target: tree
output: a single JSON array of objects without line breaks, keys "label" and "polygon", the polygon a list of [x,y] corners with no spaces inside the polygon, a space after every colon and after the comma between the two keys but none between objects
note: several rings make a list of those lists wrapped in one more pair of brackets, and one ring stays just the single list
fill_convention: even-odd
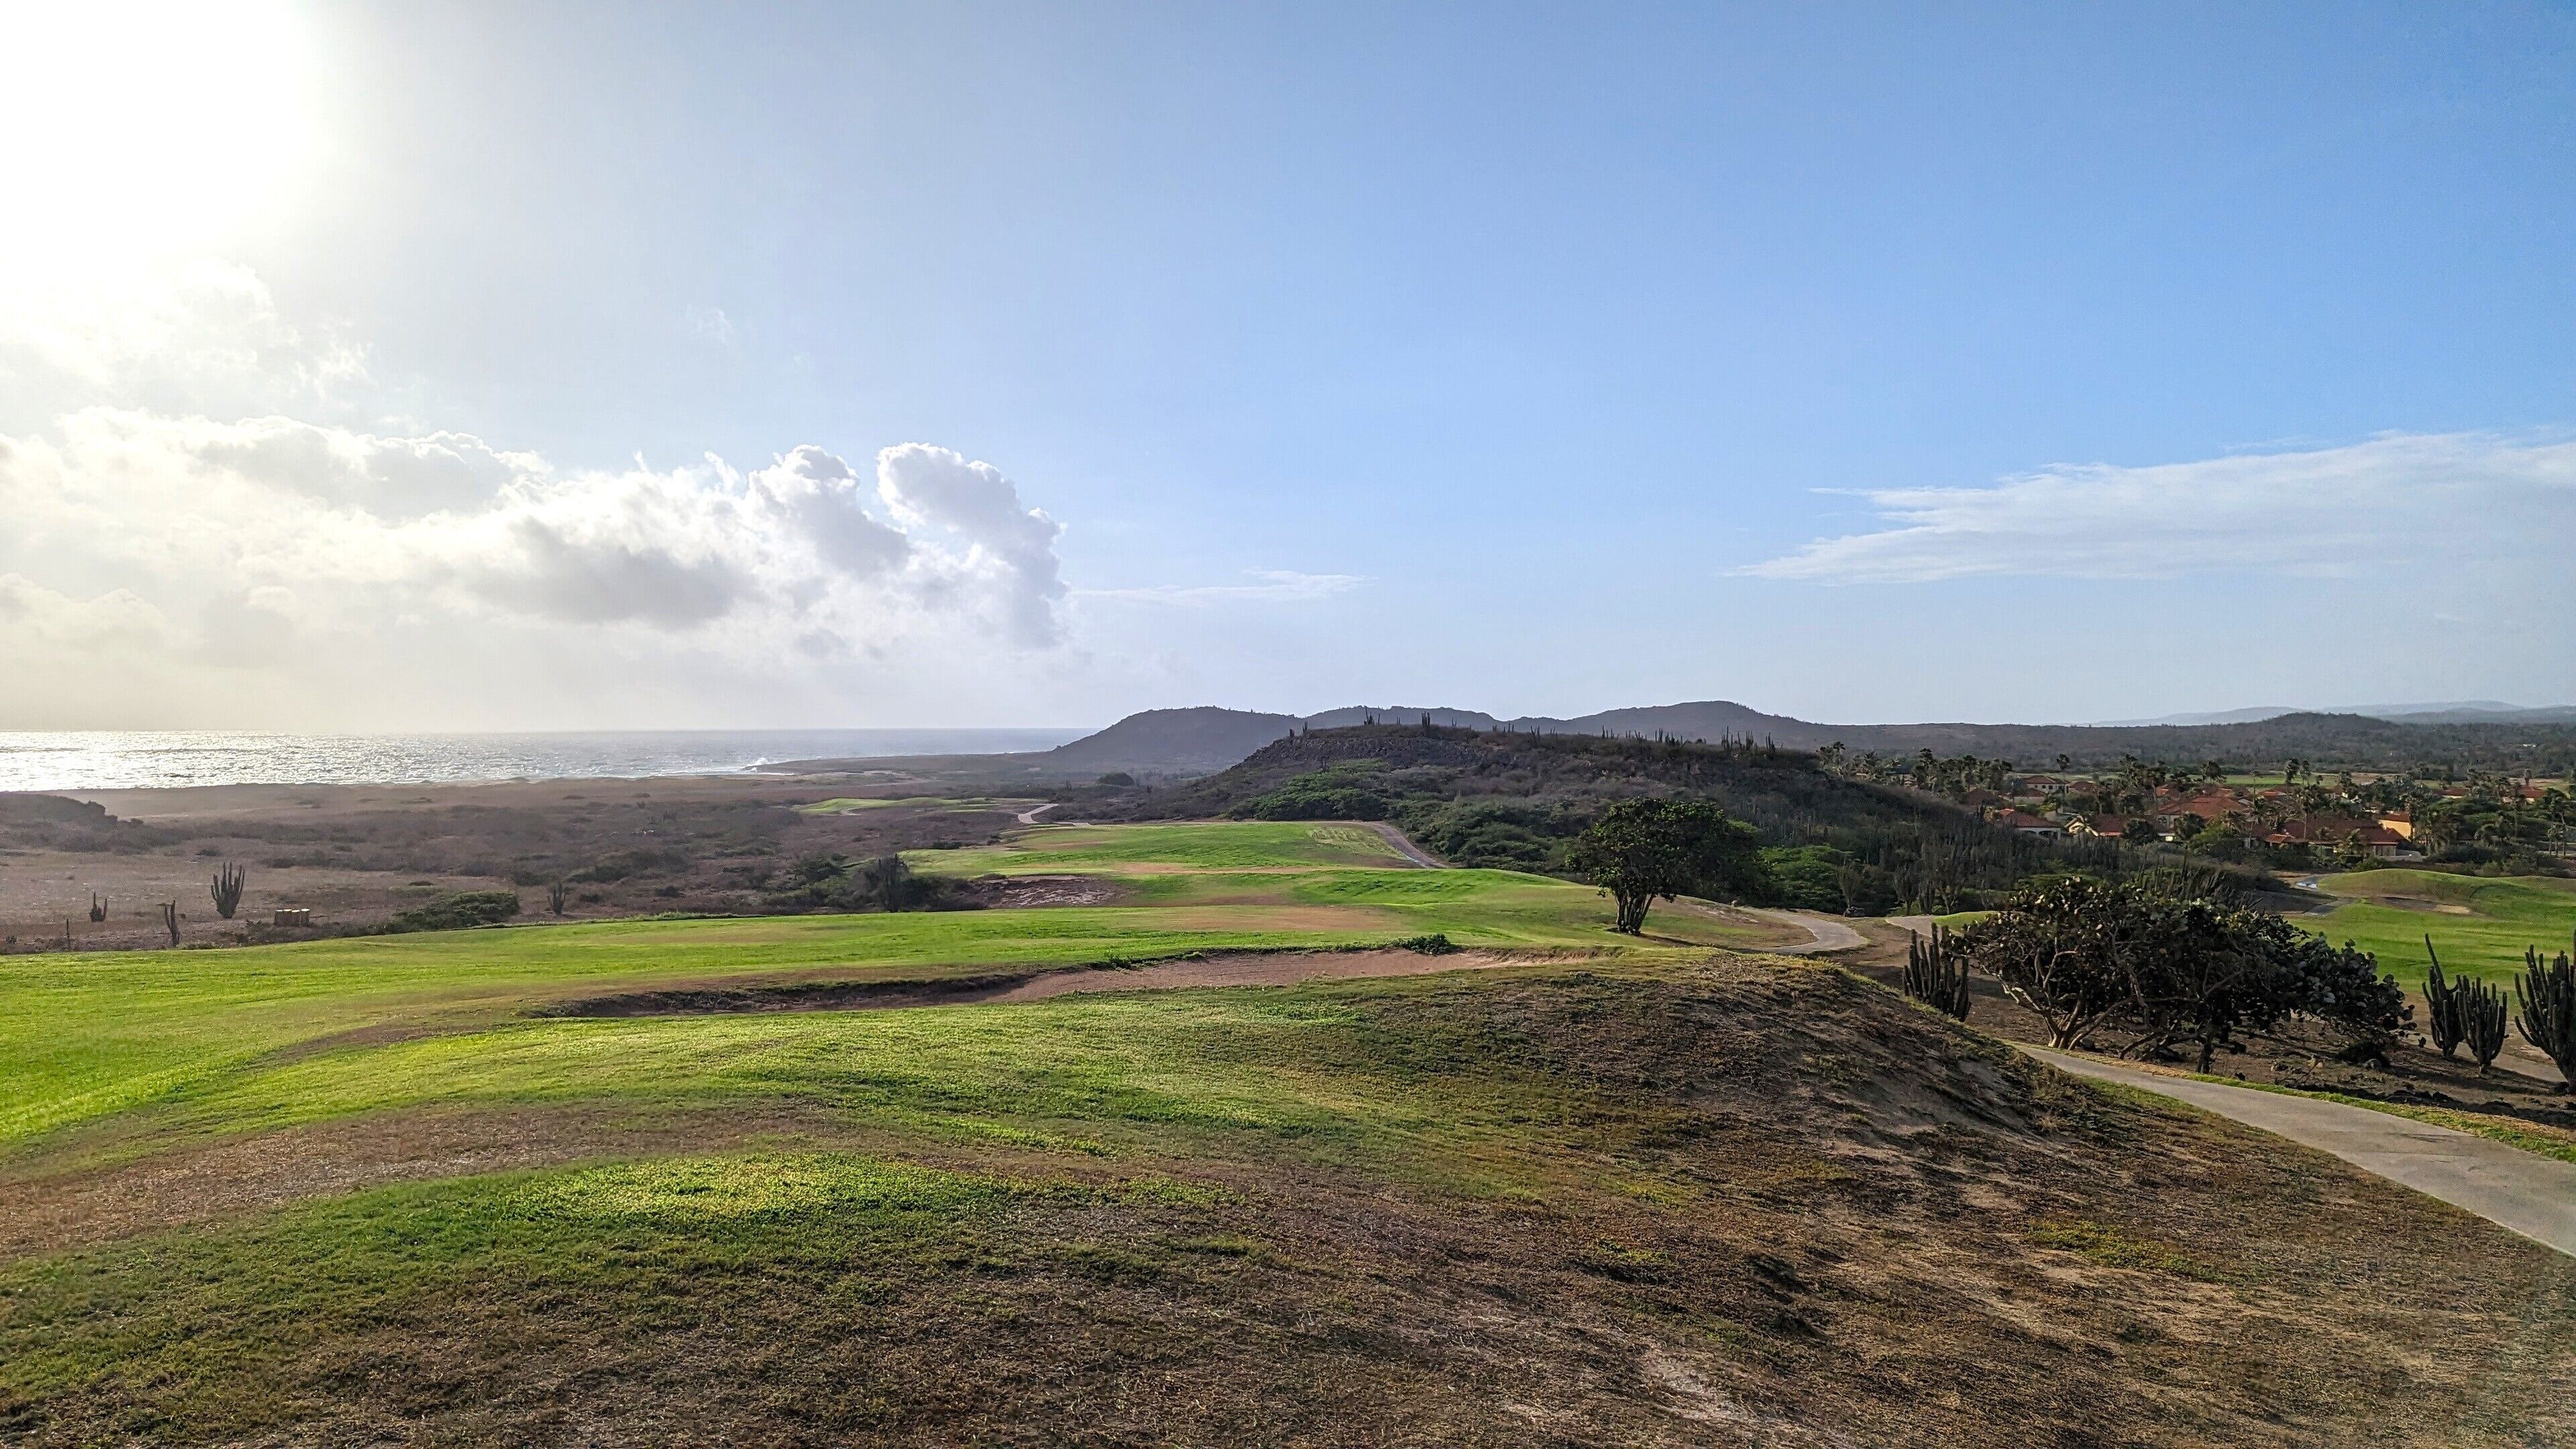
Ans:
[{"label": "tree", "polygon": [[2143,1055],[2190,1041],[2197,1048],[2198,1071],[2208,1072],[2217,1048],[2232,1045],[2239,1029],[2267,1029],[2289,1013],[2292,1005],[2275,947],[2258,923],[2269,922],[2289,930],[2278,918],[2221,909],[2205,901],[2183,901],[2132,894],[2119,902],[2124,909],[2115,931],[2115,953],[2140,1031],[2123,1053]]},{"label": "tree", "polygon": [[1759,861],[1753,828],[1730,819],[1718,805],[1710,801],[1631,798],[1612,803],[1578,837],[1568,857],[1571,868],[1611,894],[1616,905],[1615,932],[1639,936],[1650,902],[1689,893],[1741,892],[1744,882],[1754,878]]},{"label": "tree", "polygon": [[1958,938],[1959,951],[1971,965],[1999,978],[2008,997],[2048,1021],[2053,1047],[2071,1049],[2123,1003],[2124,996],[2112,939],[2120,889],[2072,876],[2022,889],[1999,912],[1967,928]]},{"label": "tree", "polygon": [[2412,1010],[2398,981],[2379,972],[2374,954],[2358,950],[2350,940],[2338,948],[2294,928],[2277,916],[2241,912],[2233,928],[2267,955],[2280,980],[2277,989],[2288,1011],[2325,1023],[2348,1039],[2347,1056],[2385,1060],[2386,1048],[2413,1023]]}]

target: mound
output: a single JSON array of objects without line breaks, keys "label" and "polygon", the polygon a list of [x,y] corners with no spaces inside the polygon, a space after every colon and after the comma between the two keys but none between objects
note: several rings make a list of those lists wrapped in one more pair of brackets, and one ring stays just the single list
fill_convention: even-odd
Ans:
[{"label": "mound", "polygon": [[[2083,1087],[1838,971],[1722,958],[1691,967],[1564,965],[1255,991],[1151,993],[921,1010],[527,1024],[489,1038],[404,1042],[302,1060],[188,1107],[197,1134],[150,1153],[65,1142],[8,1169],[12,1221],[60,1221],[59,1201],[121,1203],[128,1236],[0,1266],[0,1429],[18,1441],[858,1443],[2443,1445],[2566,1442],[2576,1266],[2434,1203],[2228,1125]],[[153,1179],[184,1209],[261,1160],[297,1164],[308,1201],[146,1231],[133,1209]],[[441,1170],[403,1135],[452,1145],[484,1123],[520,1171],[348,1190]]]}]

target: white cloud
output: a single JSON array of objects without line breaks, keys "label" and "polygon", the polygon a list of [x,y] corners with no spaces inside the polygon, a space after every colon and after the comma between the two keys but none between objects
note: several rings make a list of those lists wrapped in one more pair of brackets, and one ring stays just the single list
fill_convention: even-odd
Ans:
[{"label": "white cloud", "polygon": [[1823,540],[1740,571],[1753,576],[1826,582],[1923,582],[1978,574],[2144,579],[2252,571],[2321,577],[2420,571],[2448,561],[2487,567],[2560,555],[2576,521],[2576,443],[2515,441],[2477,434],[2388,435],[2351,446],[2140,467],[2099,464],[2050,468],[1980,488],[1879,489],[1860,493],[1891,525],[1874,531]]},{"label": "white cloud", "polygon": [[1004,622],[1015,639],[1030,645],[1054,643],[1061,633],[1055,607],[1066,592],[1053,546],[1063,527],[1039,510],[1024,507],[1015,487],[999,470],[944,448],[921,444],[906,444],[882,450],[877,460],[877,493],[895,519],[909,526],[943,527],[968,543],[967,569],[993,585],[1003,605]]},{"label": "white cloud", "polygon": [[499,628],[536,657],[625,655],[652,669],[693,650],[738,671],[789,673],[825,660],[917,647],[1002,655],[1059,639],[1056,524],[1020,504],[1016,488],[991,466],[919,444],[885,450],[871,491],[846,460],[809,444],[743,475],[716,459],[672,470],[573,471],[457,433],[383,436],[269,416],[230,422],[97,407],[67,416],[46,434],[0,435],[0,663],[58,659],[96,648],[138,680],[175,657],[191,671],[291,663],[298,655],[367,661],[375,674],[442,667],[386,644],[409,633],[455,642],[451,667]]},{"label": "white cloud", "polygon": [[1363,576],[1307,573],[1287,570],[1248,570],[1248,576],[1259,581],[1251,584],[1186,586],[1169,585],[1078,591],[1083,598],[1189,606],[1241,600],[1297,600],[1319,598],[1347,592],[1368,582]]}]

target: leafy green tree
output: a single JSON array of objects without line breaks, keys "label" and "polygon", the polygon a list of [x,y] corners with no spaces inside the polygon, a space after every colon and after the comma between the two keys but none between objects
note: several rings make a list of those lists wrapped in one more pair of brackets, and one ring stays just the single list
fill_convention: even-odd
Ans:
[{"label": "leafy green tree", "polygon": [[1567,862],[1578,873],[1611,894],[1616,905],[1615,932],[1639,935],[1651,901],[1686,894],[1742,893],[1744,886],[1758,877],[1759,861],[1752,827],[1730,819],[1720,807],[1709,801],[1635,798],[1613,802],[1577,837]]}]

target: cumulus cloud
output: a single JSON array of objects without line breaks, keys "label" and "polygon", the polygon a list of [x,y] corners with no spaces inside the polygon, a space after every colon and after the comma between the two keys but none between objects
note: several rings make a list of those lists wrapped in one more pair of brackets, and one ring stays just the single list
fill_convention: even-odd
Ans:
[{"label": "cumulus cloud", "polygon": [[1054,643],[1061,631],[1055,608],[1066,592],[1053,546],[1063,527],[1037,509],[1024,507],[1015,486],[997,469],[944,448],[907,443],[881,451],[877,461],[877,493],[896,520],[908,525],[945,528],[968,544],[967,568],[991,580],[1004,604],[1004,620],[1012,635],[1025,644]]},{"label": "cumulus cloud", "polygon": [[295,640],[357,642],[402,627],[472,631],[481,620],[557,630],[563,648],[606,630],[630,649],[700,646],[749,665],[794,663],[849,648],[930,639],[1035,647],[1056,641],[1062,584],[1052,546],[1060,531],[991,466],[919,444],[885,450],[871,490],[845,458],[807,444],[743,475],[718,459],[672,469],[558,470],[542,457],[451,432],[387,437],[271,416],[226,423],[126,409],[90,409],[61,419],[51,434],[0,435],[0,508],[14,525],[0,540],[0,656],[92,637],[165,647],[193,631],[197,657],[218,661],[276,654]]},{"label": "cumulus cloud", "polygon": [[1980,574],[2145,579],[2255,570],[2318,577],[2422,569],[2438,560],[2530,560],[2561,550],[2576,521],[2576,443],[2518,441],[2477,434],[2389,435],[2349,446],[2137,467],[2098,464],[2045,469],[1980,488],[1879,489],[1860,492],[1887,524],[1871,531],[1822,540],[1740,571],[1753,576],[1826,582],[1921,582]]},{"label": "cumulus cloud", "polygon": [[1347,592],[1368,581],[1360,575],[1306,573],[1289,570],[1248,570],[1247,575],[1257,581],[1249,584],[1185,586],[1169,585],[1082,591],[1082,597],[1181,606],[1191,606],[1242,600],[1299,600],[1320,598]]}]

